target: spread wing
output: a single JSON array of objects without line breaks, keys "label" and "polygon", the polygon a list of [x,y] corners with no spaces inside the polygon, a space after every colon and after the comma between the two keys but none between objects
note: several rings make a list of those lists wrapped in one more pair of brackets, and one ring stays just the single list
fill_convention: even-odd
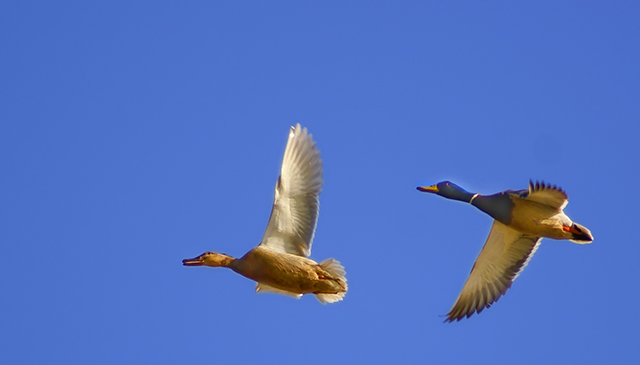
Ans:
[{"label": "spread wing", "polygon": [[529,181],[529,190],[520,191],[520,197],[528,200],[533,201],[556,208],[558,211],[562,211],[568,202],[568,196],[562,189],[554,185],[549,185],[542,182],[536,182],[535,184],[531,181]]},{"label": "spread wing", "polygon": [[316,225],[319,209],[319,196],[323,182],[322,177],[322,162],[316,144],[306,129],[297,124],[295,128],[291,128],[283,159],[280,175],[276,184],[274,202],[267,228],[260,245],[270,248],[279,252],[284,252],[302,256],[309,256]]},{"label": "spread wing", "polygon": [[446,321],[460,320],[465,317],[469,317],[475,312],[480,313],[484,308],[488,308],[495,302],[511,287],[512,283],[524,268],[538,247],[541,237],[529,236],[512,229],[497,221],[494,221],[490,234],[472,269],[470,275],[453,307],[448,314]]}]

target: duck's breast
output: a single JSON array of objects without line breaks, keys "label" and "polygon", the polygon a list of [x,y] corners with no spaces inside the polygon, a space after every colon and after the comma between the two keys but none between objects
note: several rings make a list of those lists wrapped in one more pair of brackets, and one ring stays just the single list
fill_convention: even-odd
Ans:
[{"label": "duck's breast", "polygon": [[314,267],[318,265],[314,261],[304,257],[290,254],[277,252],[273,250],[260,247],[256,247],[240,259],[237,266],[233,270],[246,277],[256,281],[279,289],[301,294],[314,292],[315,283],[319,280]]}]

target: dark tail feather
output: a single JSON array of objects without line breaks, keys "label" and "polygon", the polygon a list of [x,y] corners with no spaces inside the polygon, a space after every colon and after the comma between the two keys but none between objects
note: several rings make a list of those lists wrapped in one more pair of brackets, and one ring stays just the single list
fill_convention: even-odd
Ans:
[{"label": "dark tail feather", "polygon": [[593,242],[593,237],[590,231],[585,227],[578,224],[574,223],[571,229],[571,233],[573,234],[573,238],[570,239],[570,241],[581,244],[585,244]]}]

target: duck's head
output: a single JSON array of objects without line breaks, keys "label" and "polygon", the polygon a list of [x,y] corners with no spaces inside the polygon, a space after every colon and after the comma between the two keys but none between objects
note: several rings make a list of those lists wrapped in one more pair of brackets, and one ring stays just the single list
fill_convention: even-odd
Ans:
[{"label": "duck's head", "polygon": [[227,255],[211,252],[206,252],[201,255],[195,258],[191,259],[185,259],[182,261],[184,266],[199,266],[222,267],[226,267],[235,259]]},{"label": "duck's head", "polygon": [[443,181],[431,186],[418,186],[417,189],[418,191],[433,193],[442,196],[449,199],[460,200],[468,203],[473,195],[457,185],[451,182],[447,181]]}]

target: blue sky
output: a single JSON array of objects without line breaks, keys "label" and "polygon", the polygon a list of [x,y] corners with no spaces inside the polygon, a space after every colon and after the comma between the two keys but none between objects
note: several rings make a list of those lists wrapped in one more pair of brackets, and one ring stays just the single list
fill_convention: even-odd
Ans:
[{"label": "blue sky", "polygon": [[[638,216],[640,89],[640,6],[634,2],[453,2],[113,2],[3,2],[0,6],[0,299],[0,362],[9,363],[330,363],[635,363],[638,358],[640,251],[635,233]],[[333,256],[345,265],[350,290],[343,302],[323,306],[310,296],[297,299],[254,292],[254,283],[226,269],[182,267],[181,260],[209,250],[240,256],[259,243],[266,226],[289,126],[301,123],[314,135],[324,162],[324,182],[319,220],[311,258],[320,261]],[[591,231],[596,239],[590,246],[546,239],[512,289],[490,309],[459,323],[443,324],[444,316],[453,304],[491,227],[491,219],[471,206],[415,191],[418,184],[450,180],[474,192],[487,194],[526,187],[529,178],[563,186],[571,199],[565,213]]]}]

